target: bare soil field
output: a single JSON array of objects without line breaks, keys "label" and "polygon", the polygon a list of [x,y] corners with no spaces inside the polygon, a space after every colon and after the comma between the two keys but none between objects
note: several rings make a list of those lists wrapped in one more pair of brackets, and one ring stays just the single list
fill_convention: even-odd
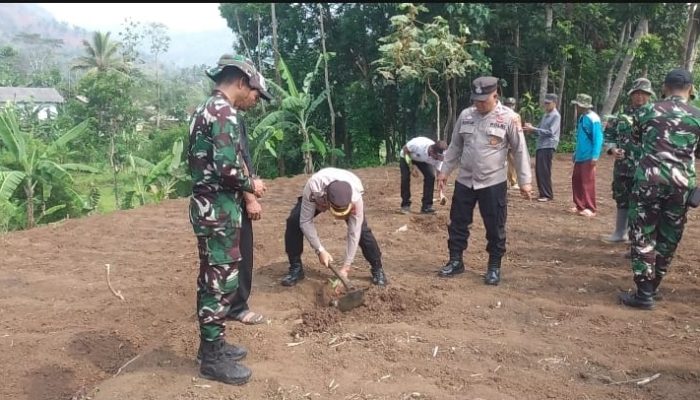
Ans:
[{"label": "bare soil field", "polygon": [[[283,239],[285,220],[305,182],[304,176],[269,180],[262,220],[255,223],[255,271],[251,307],[269,318],[268,324],[249,326],[230,322],[227,339],[250,349],[245,364],[253,370],[253,379],[242,388],[200,379],[194,359],[199,339],[195,316],[196,244],[187,217],[187,198],[86,218],[0,236],[0,399],[34,400],[313,399],[458,399],[480,400],[573,399],[653,399],[696,400],[700,398],[700,249],[700,212],[691,209],[685,235],[662,290],[665,296],[654,311],[629,310],[617,303],[619,293],[633,288],[629,263],[622,256],[627,246],[604,244],[599,238],[613,229],[615,204],[610,197],[611,159],[604,156],[597,173],[599,215],[592,219],[569,214],[571,165],[569,155],[559,155],[553,165],[555,201],[547,203],[523,200],[516,191],[509,191],[508,248],[500,287],[484,286],[482,279],[487,258],[483,225],[477,213],[465,259],[469,272],[452,279],[440,279],[435,273],[446,261],[449,206],[439,206],[436,216],[418,215],[422,178],[413,180],[414,214],[397,214],[399,203],[399,166],[356,170],[365,185],[367,218],[379,242],[390,286],[384,289],[369,288],[366,305],[345,314],[319,303],[318,295],[332,274],[319,266],[307,243],[304,257],[308,278],[292,289],[278,285],[287,268]],[[336,258],[342,257],[346,225],[322,214],[316,219],[324,244]],[[361,286],[369,286],[369,267],[359,252],[351,278]],[[111,293],[107,285],[105,264],[111,264],[110,282],[124,297],[124,302]],[[645,386],[627,381],[661,374]]]}]

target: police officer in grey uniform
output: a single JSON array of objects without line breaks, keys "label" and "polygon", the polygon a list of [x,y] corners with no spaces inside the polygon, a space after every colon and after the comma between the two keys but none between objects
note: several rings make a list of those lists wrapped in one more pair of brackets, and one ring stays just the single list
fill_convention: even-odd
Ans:
[{"label": "police officer in grey uniform", "polygon": [[464,272],[463,253],[467,247],[474,207],[478,204],[485,228],[489,258],[485,283],[496,286],[500,281],[501,260],[505,252],[507,203],[507,154],[512,153],[515,163],[521,195],[528,200],[532,198],[530,163],[519,115],[499,102],[497,93],[498,79],[494,77],[480,77],[472,82],[471,91],[472,106],[462,111],[455,125],[451,142],[447,150],[438,178],[439,189],[443,189],[450,173],[459,165],[459,171],[452,200],[448,233],[449,262],[437,273],[442,277],[450,277]]}]

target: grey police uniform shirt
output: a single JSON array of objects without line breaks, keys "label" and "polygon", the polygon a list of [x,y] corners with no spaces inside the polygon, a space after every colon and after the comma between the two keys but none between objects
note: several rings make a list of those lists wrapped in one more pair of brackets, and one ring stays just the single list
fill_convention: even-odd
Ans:
[{"label": "grey police uniform shirt", "polygon": [[499,102],[494,109],[486,115],[482,115],[472,106],[462,111],[455,125],[452,136],[452,140],[446,152],[441,170],[443,174],[448,175],[458,166],[460,167],[456,181],[475,190],[495,185],[505,181],[507,177],[507,152],[511,151],[514,157],[516,170],[518,174],[518,182],[520,186],[531,183],[530,161],[519,115]]},{"label": "grey police uniform shirt", "polygon": [[337,180],[348,182],[352,188],[352,197],[353,209],[348,217],[346,249],[344,265],[352,264],[358,247],[361,234],[361,229],[364,219],[364,206],[362,197],[364,189],[360,179],[353,172],[337,168],[328,167],[320,170],[310,177],[304,187],[302,194],[302,201],[300,213],[300,227],[304,235],[313,249],[318,253],[325,250],[321,243],[319,236],[314,224],[315,213],[317,209],[322,212],[327,209],[326,193],[327,187],[330,183]]}]

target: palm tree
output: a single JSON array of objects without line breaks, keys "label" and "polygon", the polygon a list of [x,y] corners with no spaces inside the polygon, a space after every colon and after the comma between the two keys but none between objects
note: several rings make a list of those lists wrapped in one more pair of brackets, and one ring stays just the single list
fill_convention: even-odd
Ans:
[{"label": "palm tree", "polygon": [[128,72],[129,66],[118,53],[121,43],[110,40],[110,32],[104,33],[98,31],[93,34],[92,42],[83,39],[83,45],[87,54],[88,55],[79,57],[73,60],[72,69],[88,70],[88,73],[95,72],[101,73],[112,70],[122,72]]},{"label": "palm tree", "polygon": [[[4,165],[0,166],[0,200],[9,200],[19,186],[23,189],[26,199],[27,228],[33,228],[36,222],[34,208],[37,197],[37,193],[41,193],[40,204],[45,206],[53,187],[62,184],[70,184],[74,181],[69,171],[98,172],[95,168],[85,165],[60,162],[60,149],[84,133],[88,125],[88,120],[84,121],[72,128],[47,146],[33,137],[31,133],[23,131],[20,127],[15,108],[7,106],[0,114],[0,140],[5,150]],[[51,212],[65,207],[65,205],[59,205],[47,210],[43,210],[42,215],[47,215]],[[69,188],[68,192],[78,199],[78,194]]]}]

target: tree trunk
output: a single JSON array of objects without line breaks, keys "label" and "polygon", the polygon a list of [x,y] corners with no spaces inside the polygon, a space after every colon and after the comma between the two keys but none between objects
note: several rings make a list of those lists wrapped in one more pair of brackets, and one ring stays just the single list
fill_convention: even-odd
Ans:
[{"label": "tree trunk", "polygon": [[157,132],[160,128],[161,116],[161,99],[160,94],[161,90],[160,86],[159,73],[158,54],[156,51],[155,55],[156,83],[157,94],[156,115],[156,128]]},{"label": "tree trunk", "polygon": [[[278,86],[281,86],[282,84],[279,68],[279,51],[277,29],[277,21],[275,3],[271,3],[271,11],[272,33],[272,39],[273,53],[275,66],[274,70],[275,74],[275,81]],[[279,176],[286,176],[286,168],[283,153],[278,151],[277,154],[277,167]]]},{"label": "tree trunk", "polygon": [[343,120],[343,125],[345,126],[344,131],[345,132],[344,137],[344,142],[343,142],[345,157],[345,161],[348,165],[352,165],[353,156],[352,149],[352,139],[350,130],[347,127],[344,118]]},{"label": "tree trunk", "polygon": [[272,30],[272,41],[275,64],[275,80],[277,85],[281,86],[281,78],[278,66],[279,66],[279,51],[277,29],[277,21],[275,7],[275,3],[271,3],[271,8]]},{"label": "tree trunk", "polygon": [[513,77],[513,97],[519,102],[519,68],[520,46],[520,31],[519,20],[516,24],[515,37],[515,46],[516,58],[514,66]]},{"label": "tree trunk", "polygon": [[[261,16],[259,13],[257,16],[257,45],[256,52],[258,60],[257,59],[258,71],[262,74],[263,72],[261,54]],[[266,114],[266,109],[265,101],[260,102],[263,114]]]},{"label": "tree trunk", "polygon": [[282,152],[283,146],[281,143],[277,146],[276,153],[277,151],[277,162],[278,176],[283,177],[281,176],[286,176],[286,166],[284,161],[283,150]]},{"label": "tree trunk", "polygon": [[[539,100],[540,107],[544,106],[544,101],[546,93],[547,93],[548,85],[549,61],[545,60],[542,65],[540,69],[540,79]],[[552,4],[545,4],[545,30],[547,35],[550,36],[553,22],[553,11]]]},{"label": "tree trunk", "polygon": [[639,22],[636,29],[631,43],[624,58],[611,89],[610,94],[606,99],[600,113],[601,118],[611,113],[613,109],[628,75],[632,62],[635,56],[635,51],[638,46],[642,36],[648,32],[648,21],[646,18],[642,18]]},{"label": "tree trunk", "polygon": [[325,84],[327,92],[327,96],[326,96],[329,108],[330,121],[331,127],[331,165],[335,167],[336,165],[336,155],[334,151],[336,147],[335,113],[331,97],[331,88],[329,79],[328,56],[326,49],[325,33],[323,20],[324,18],[324,13],[321,4],[318,5],[319,11],[319,15],[320,27],[322,50],[324,58],[324,66]]},{"label": "tree trunk", "polygon": [[631,21],[628,20],[624,25],[620,37],[618,44],[618,51],[615,56],[611,64],[607,77],[605,92],[605,98],[609,97],[612,84],[613,80],[614,72],[621,57],[624,52],[625,47],[625,43],[629,35],[628,29],[631,29]]},{"label": "tree trunk", "polygon": [[117,169],[115,157],[116,153],[116,149],[115,142],[114,133],[110,133],[110,163],[112,168],[113,174],[113,180],[115,203],[115,207],[117,210],[120,209],[119,199],[118,192]]},{"label": "tree trunk", "polygon": [[244,37],[242,33],[242,31],[240,23],[240,19],[237,11],[235,11],[235,16],[238,30],[236,32],[238,37],[241,41],[242,42],[248,58],[252,60],[253,58],[250,52],[250,50]]},{"label": "tree trunk", "polygon": [[386,155],[385,164],[392,162],[396,160],[395,145],[394,146],[395,141],[393,137],[394,136],[390,134],[386,136],[386,142],[385,146],[386,150]]},{"label": "tree trunk", "polygon": [[440,106],[441,104],[439,95],[432,87],[430,82],[430,78],[428,78],[427,83],[429,89],[436,99],[436,112],[437,116],[436,127],[436,139],[439,140],[441,139],[440,130]]},{"label": "tree trunk", "polygon": [[445,79],[445,89],[447,101],[447,109],[446,120],[442,135],[443,139],[447,137],[453,126],[455,121],[452,118],[453,112],[452,110],[453,104],[451,96],[451,79]]},{"label": "tree trunk", "polygon": [[557,94],[559,98],[559,107],[564,101],[564,86],[566,83],[566,60],[563,60],[561,64],[561,79],[559,83],[559,93],[557,93]]},{"label": "tree trunk", "polygon": [[26,197],[27,205],[27,228],[30,229],[34,227],[35,225],[34,210],[34,206],[33,202],[34,198],[34,184],[31,179],[27,177],[24,189]]},{"label": "tree trunk", "polygon": [[457,83],[458,77],[452,78],[450,88],[451,94],[452,108],[451,106],[452,113],[450,117],[452,121],[452,128],[448,131],[448,135],[444,139],[449,142],[451,139],[452,131],[454,130],[454,126],[456,122],[458,113],[459,113],[458,107],[457,88]]},{"label": "tree trunk", "polygon": [[692,72],[697,56],[697,44],[700,33],[700,8],[697,3],[690,3],[688,11],[688,17],[684,43],[684,46],[681,53],[681,66],[691,72]]},{"label": "tree trunk", "polygon": [[308,175],[313,174],[314,170],[313,165],[313,161],[310,149],[310,140],[309,133],[303,125],[301,129],[304,141],[304,145],[306,149],[303,151],[304,167],[304,173]]}]

